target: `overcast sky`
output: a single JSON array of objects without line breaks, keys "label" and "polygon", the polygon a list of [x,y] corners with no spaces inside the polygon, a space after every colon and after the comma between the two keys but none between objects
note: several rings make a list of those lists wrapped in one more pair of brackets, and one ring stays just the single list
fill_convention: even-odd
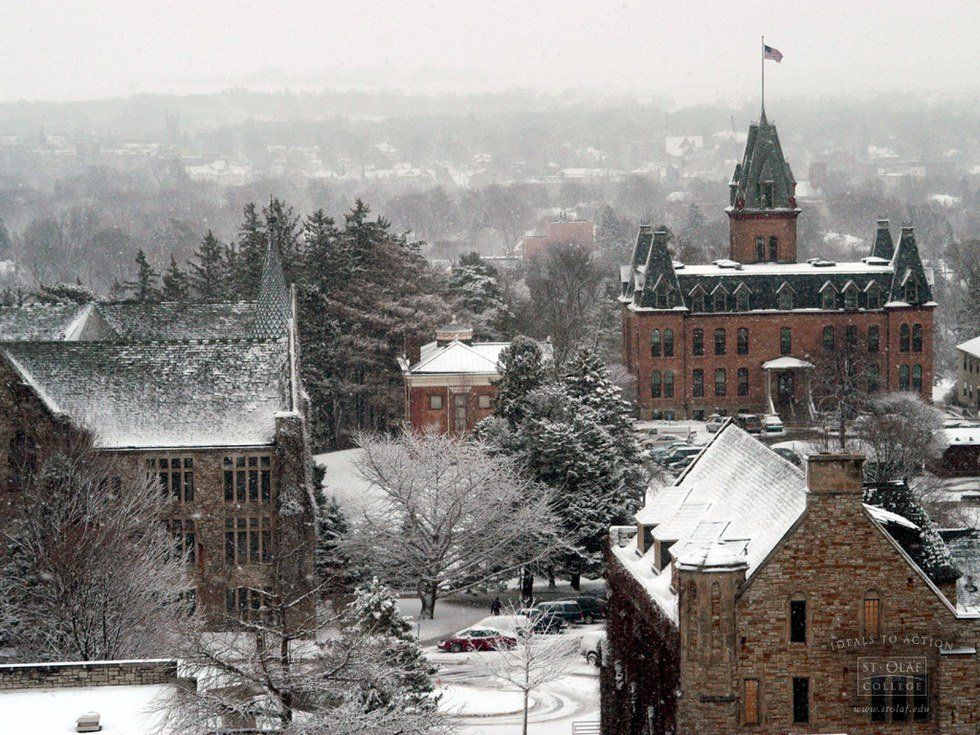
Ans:
[{"label": "overcast sky", "polygon": [[516,86],[552,90],[581,87],[670,96],[679,103],[758,98],[760,34],[786,56],[781,64],[767,63],[767,89],[770,99],[797,93],[846,94],[907,90],[976,95],[980,89],[980,3],[976,1],[772,0],[768,2],[685,0],[680,2],[579,0],[426,1],[330,0],[99,0],[84,2],[61,0],[0,0],[0,99],[86,99],[135,93],[212,91],[237,84],[267,89],[288,84],[293,88],[349,87],[357,81],[413,91],[485,91]]}]

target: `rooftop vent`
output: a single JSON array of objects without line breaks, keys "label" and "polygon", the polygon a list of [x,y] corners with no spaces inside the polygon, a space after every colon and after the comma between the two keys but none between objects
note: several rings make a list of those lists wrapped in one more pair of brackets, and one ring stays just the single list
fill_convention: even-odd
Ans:
[{"label": "rooftop vent", "polygon": [[713,265],[720,268],[733,269],[737,268],[740,264],[732,260],[726,259],[719,259],[713,261]]},{"label": "rooftop vent", "polygon": [[836,263],[832,261],[825,260],[820,258],[815,258],[808,262],[814,267],[832,267],[836,265]]},{"label": "rooftop vent", "polygon": [[100,723],[100,715],[95,712],[89,712],[79,716],[76,721],[76,732],[83,733],[99,732],[103,729]]},{"label": "rooftop vent", "polygon": [[863,263],[868,265],[879,266],[886,266],[890,265],[890,261],[886,259],[874,256],[868,256],[861,259]]}]

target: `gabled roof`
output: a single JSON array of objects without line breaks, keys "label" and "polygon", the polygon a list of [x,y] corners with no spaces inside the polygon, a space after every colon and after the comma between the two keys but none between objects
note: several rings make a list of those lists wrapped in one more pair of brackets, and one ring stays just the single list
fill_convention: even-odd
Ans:
[{"label": "gabled roof", "polygon": [[73,422],[94,432],[99,447],[115,449],[161,447],[188,447],[269,445],[274,441],[275,413],[290,409],[288,341],[284,340],[244,340],[156,343],[90,342],[42,342],[5,344],[0,352],[53,413],[67,415]]},{"label": "gabled roof", "polygon": [[892,262],[894,276],[889,301],[905,301],[903,286],[909,279],[914,278],[919,286],[919,303],[932,301],[932,294],[925,276],[913,229],[912,227],[903,227],[899,243]]},{"label": "gabled roof", "polygon": [[446,345],[438,346],[436,342],[430,343],[422,348],[422,359],[410,368],[410,374],[467,374],[494,375],[498,374],[497,365],[500,352],[508,346],[508,342],[481,343],[470,345],[455,340]]},{"label": "gabled roof", "polygon": [[73,304],[35,304],[20,306],[0,307],[0,342],[15,341],[53,341],[66,339],[79,317],[86,313],[88,305],[71,303]]},{"label": "gabled roof", "polygon": [[980,335],[957,345],[957,349],[973,356],[980,357]]},{"label": "gabled roof", "polygon": [[151,341],[198,340],[251,337],[255,325],[256,303],[250,302],[204,303],[166,302],[154,303],[126,302],[98,303],[96,309],[120,340],[133,341]]}]

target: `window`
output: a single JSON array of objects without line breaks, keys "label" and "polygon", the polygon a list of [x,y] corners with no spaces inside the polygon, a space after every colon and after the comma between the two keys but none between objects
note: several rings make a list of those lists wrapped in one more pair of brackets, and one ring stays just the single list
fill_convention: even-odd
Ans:
[{"label": "window", "polygon": [[756,253],[757,261],[761,262],[765,261],[765,236],[757,236],[755,241],[756,245]]},{"label": "window", "polygon": [[822,308],[825,310],[832,310],[836,309],[836,292],[832,286],[825,288],[822,292]]},{"label": "window", "polygon": [[737,333],[737,354],[742,355],[748,355],[749,351],[749,332],[747,328],[738,328]]},{"label": "window", "polygon": [[793,293],[789,287],[782,287],[778,293],[778,308],[781,310],[793,310]]},{"label": "window", "polygon": [[878,352],[880,348],[880,327],[873,325],[868,327],[868,334],[867,338],[868,344],[868,352]]},{"label": "window", "polygon": [[224,471],[224,496],[226,502],[261,502],[266,503],[271,502],[271,455],[238,455],[224,457],[223,461]]},{"label": "window", "polygon": [[922,390],[922,380],[923,374],[922,365],[917,364],[912,367],[912,379],[911,384],[912,390],[920,394]]},{"label": "window", "polygon": [[661,357],[661,334],[659,329],[654,329],[651,333],[651,357]]},{"label": "window", "polygon": [[780,355],[790,355],[792,351],[792,332],[790,327],[782,327],[780,331]]},{"label": "window", "polygon": [[653,370],[651,377],[651,396],[655,398],[661,397],[662,390],[661,385],[661,372],[658,370]]},{"label": "window", "polygon": [[698,356],[704,355],[704,334],[703,329],[697,328],[692,331],[692,349],[693,355]]},{"label": "window", "polygon": [[918,283],[914,280],[909,280],[905,286],[905,301],[909,304],[916,304],[919,300],[919,292]]},{"label": "window", "polygon": [[693,396],[698,397],[704,397],[704,371],[701,369],[694,369],[692,373],[692,378]]},{"label": "window", "polygon": [[482,409],[487,409],[491,408],[491,396],[487,394],[480,394],[478,397],[478,407]]},{"label": "window", "polygon": [[663,377],[664,383],[663,387],[664,391],[664,397],[671,398],[674,396],[674,373],[670,370],[666,370]]},{"label": "window", "polygon": [[182,503],[194,501],[194,474],[192,457],[162,457],[147,459],[148,473],[156,474],[161,492],[165,496]]},{"label": "window", "polygon": [[663,333],[663,355],[666,357],[674,357],[674,332],[670,329],[665,329]]},{"label": "window", "polygon": [[867,683],[871,690],[871,706],[870,721],[875,722],[905,722],[910,720],[925,721],[929,719],[928,676],[905,676],[893,675],[873,678]]},{"label": "window", "polygon": [[744,681],[743,704],[743,724],[748,725],[755,725],[759,724],[759,681],[751,678]]},{"label": "window", "polygon": [[728,300],[727,302],[728,294],[722,289],[720,289],[713,294],[713,311],[718,312],[724,312],[728,310]]},{"label": "window", "polygon": [[880,599],[875,596],[867,596],[864,600],[864,607],[863,611],[864,619],[864,633],[866,638],[874,638],[877,642],[880,632]]},{"label": "window", "polygon": [[910,380],[910,373],[908,365],[901,365],[899,372],[899,389],[903,391],[909,390]]},{"label": "window", "polygon": [[196,542],[195,521],[188,519],[172,519],[166,522],[166,526],[174,541],[174,548],[176,554],[191,564],[195,563],[196,559]]},{"label": "window", "polygon": [[881,290],[874,282],[867,291],[867,309],[877,309],[881,308]]},{"label": "window", "polygon": [[269,517],[240,517],[225,519],[225,558],[228,565],[233,566],[251,563],[270,563],[272,555],[272,538],[271,521]]},{"label": "window", "polygon": [[877,363],[872,363],[868,366],[867,373],[867,389],[869,393],[876,393],[880,388],[880,369]]},{"label": "window", "polygon": [[270,588],[259,589],[247,587],[226,588],[226,613],[243,621],[269,620],[270,614],[267,605],[272,593]]},{"label": "window", "polygon": [[773,182],[768,181],[762,183],[763,205],[768,208],[773,208]]},{"label": "window", "polygon": [[844,290],[844,308],[847,310],[856,310],[858,307],[858,291],[857,287],[853,286]]},{"label": "window", "polygon": [[792,685],[793,697],[793,722],[799,724],[809,722],[809,679],[804,677],[794,677]]},{"label": "window", "polygon": [[703,291],[698,291],[692,295],[692,310],[695,312],[705,312],[705,296]]},{"label": "window", "polygon": [[845,342],[848,347],[853,347],[857,344],[858,338],[857,326],[853,325],[847,325],[845,328]]},{"label": "window", "polygon": [[750,307],[749,292],[746,288],[738,290],[735,294],[735,311],[740,312],[748,311]]},{"label": "window", "polygon": [[24,431],[16,431],[12,436],[9,442],[8,455],[8,489],[12,491],[18,491],[23,489],[24,485],[35,472],[37,465],[37,446],[33,439]]},{"label": "window", "polygon": [[778,260],[778,238],[772,235],[769,239],[769,260],[774,262]]},{"label": "window", "polygon": [[822,343],[825,350],[830,351],[834,350],[835,344],[835,339],[833,327],[828,325],[823,328],[822,335]]},{"label": "window", "polygon": [[737,394],[740,396],[747,396],[749,392],[749,372],[748,368],[739,368],[737,372]]},{"label": "window", "polygon": [[431,410],[441,410],[443,407],[443,395],[430,395],[429,400],[429,406]]},{"label": "window", "polygon": [[795,599],[790,601],[790,626],[789,641],[795,643],[807,643],[806,599]]},{"label": "window", "polygon": [[922,324],[912,324],[911,343],[911,348],[913,352],[922,352]]},{"label": "window", "polygon": [[692,657],[696,650],[698,643],[698,621],[697,586],[695,580],[690,580],[687,587],[688,591],[687,609],[689,613],[689,623],[687,627],[688,640],[689,644],[688,649],[688,656]]},{"label": "window", "polygon": [[724,328],[717,328],[714,333],[714,355],[724,355],[726,352],[726,332]]},{"label": "window", "polygon": [[900,352],[910,352],[910,327],[907,323],[900,326],[900,344],[899,346]]},{"label": "window", "polygon": [[715,396],[726,396],[726,371],[723,367],[715,370]]},{"label": "window", "polygon": [[670,296],[668,288],[666,284],[662,283],[655,291],[655,308],[662,309],[668,308],[670,305]]}]

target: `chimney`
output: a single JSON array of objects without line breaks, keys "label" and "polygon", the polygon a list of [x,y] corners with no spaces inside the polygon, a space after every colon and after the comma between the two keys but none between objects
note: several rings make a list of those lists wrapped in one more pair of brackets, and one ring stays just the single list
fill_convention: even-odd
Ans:
[{"label": "chimney", "polygon": [[454,341],[459,341],[466,344],[472,344],[474,333],[473,328],[468,325],[457,323],[454,319],[451,323],[437,328],[435,336],[438,346],[442,347]]},{"label": "chimney", "polygon": [[877,230],[889,230],[889,221],[886,217],[885,219],[877,219]]},{"label": "chimney", "polygon": [[860,503],[863,493],[863,464],[865,460],[864,455],[849,453],[821,453],[812,455],[808,458],[807,473],[807,482],[808,492],[811,499],[815,496],[840,496],[844,495],[855,496]]},{"label": "chimney", "polygon": [[665,228],[661,227],[654,230],[653,235],[655,244],[660,245],[666,248],[668,239],[668,232]]}]

